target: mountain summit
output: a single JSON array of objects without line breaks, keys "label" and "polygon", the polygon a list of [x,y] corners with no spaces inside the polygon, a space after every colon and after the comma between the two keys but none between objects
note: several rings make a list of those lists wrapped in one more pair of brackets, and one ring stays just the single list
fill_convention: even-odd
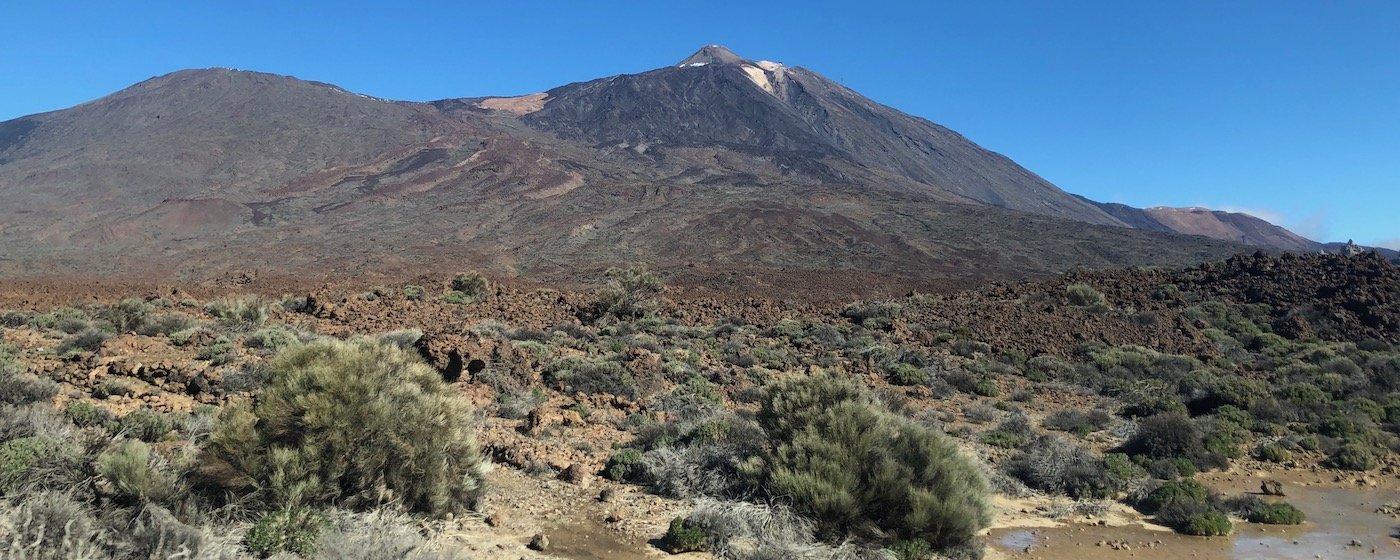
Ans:
[{"label": "mountain summit", "polygon": [[709,64],[738,64],[748,62],[748,60],[738,55],[725,47],[718,45],[709,45],[702,48],[695,53],[678,63],[677,67],[686,67],[699,66]]},{"label": "mountain summit", "polygon": [[633,261],[706,279],[721,274],[773,285],[800,285],[837,274],[933,279],[1025,276],[1082,267],[1188,263],[1246,249],[1244,244],[1173,234],[1202,220],[1147,219],[1141,210],[1112,207],[1070,195],[1012,161],[944,127],[883,105],[805,68],[746,59],[722,47],[708,46],[674,66],[567,85],[520,97],[448,99],[430,103],[387,101],[285,76],[223,69],[187,70],[151,79],[79,107],[0,122],[0,273],[162,270],[191,280],[245,269],[334,275],[444,263],[559,280]]}]

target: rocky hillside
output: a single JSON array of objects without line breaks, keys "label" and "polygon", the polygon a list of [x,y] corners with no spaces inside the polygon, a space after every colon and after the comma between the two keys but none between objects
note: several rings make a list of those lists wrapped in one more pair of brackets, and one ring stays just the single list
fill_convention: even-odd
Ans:
[{"label": "rocky hillside", "polygon": [[955,132],[872,101],[807,69],[749,59],[709,46],[675,66],[559,87],[539,94],[511,98],[466,98],[427,103],[390,102],[288,77],[223,69],[178,71],[70,109],[0,123],[0,191],[7,201],[0,224],[0,275],[115,274],[205,279],[252,273],[279,274],[314,281],[372,272],[419,271],[445,261],[549,280],[571,280],[621,263],[646,262],[668,273],[746,286],[807,284],[826,274],[860,274],[920,281],[1018,277],[1085,267],[1194,263],[1276,241],[1266,236],[1182,237],[1181,229],[1140,224],[1060,190],[1005,157],[983,149]]}]

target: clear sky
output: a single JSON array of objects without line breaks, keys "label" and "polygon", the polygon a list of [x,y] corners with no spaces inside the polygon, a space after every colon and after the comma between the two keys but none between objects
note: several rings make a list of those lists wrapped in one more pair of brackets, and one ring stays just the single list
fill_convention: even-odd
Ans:
[{"label": "clear sky", "polygon": [[5,22],[0,45],[0,120],[76,105],[150,77],[185,68],[222,66],[292,75],[379,97],[409,100],[538,92],[560,84],[673,64],[705,44],[724,44],[744,56],[808,67],[893,107],[943,124],[1013,159],[1068,191],[1100,200],[1143,206],[1202,206],[1251,212],[1318,240],[1355,240],[1400,248],[1400,1],[1129,1],[925,2],[918,1],[686,2],[649,1],[467,2],[244,1],[232,2],[79,2],[10,0],[0,6]]}]

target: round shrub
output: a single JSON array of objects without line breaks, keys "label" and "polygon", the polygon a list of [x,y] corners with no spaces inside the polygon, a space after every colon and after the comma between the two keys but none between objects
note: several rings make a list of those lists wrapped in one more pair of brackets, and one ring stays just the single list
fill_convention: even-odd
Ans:
[{"label": "round shrub", "polygon": [[1246,517],[1249,522],[1256,523],[1279,525],[1297,525],[1305,522],[1305,516],[1303,512],[1290,504],[1280,502],[1263,504],[1251,510]]},{"label": "round shrub", "polygon": [[1330,465],[1343,470],[1360,471],[1367,471],[1377,468],[1378,463],[1375,451],[1369,446],[1361,443],[1349,442],[1337,449],[1329,458]]},{"label": "round shrub", "polygon": [[277,510],[264,516],[245,534],[244,546],[251,553],[259,558],[267,558],[280,553],[289,553],[302,557],[310,557],[316,550],[317,541],[327,524],[325,517],[313,510],[302,508]]},{"label": "round shrub", "polygon": [[1138,505],[1139,509],[1149,514],[1155,513],[1168,506],[1206,503],[1209,497],[1209,491],[1204,485],[1192,479],[1179,479],[1166,482],[1146,496]]},{"label": "round shrub", "polygon": [[1211,511],[1194,514],[1183,525],[1178,527],[1179,531],[1185,534],[1197,536],[1225,536],[1231,533],[1232,525],[1228,517],[1223,513]]},{"label": "round shrub", "polygon": [[172,430],[172,423],[166,415],[144,408],[138,408],[122,417],[118,424],[118,431],[125,433],[130,436],[148,442],[156,442]]},{"label": "round shrub", "polygon": [[661,548],[673,554],[678,554],[705,550],[705,533],[702,528],[680,517],[676,517],[670,523],[667,532],[662,540]]},{"label": "round shrub", "polygon": [[272,361],[263,391],[252,402],[236,401],[225,407],[212,434],[202,470],[210,483],[238,493],[264,489],[259,496],[277,507],[332,504],[350,508],[372,507],[386,501],[397,502],[408,509],[436,515],[466,512],[480,498],[486,465],[473,438],[471,411],[460,398],[452,394],[438,372],[399,346],[376,339],[362,338],[348,341],[324,340],[287,350]]},{"label": "round shrub", "polygon": [[1292,460],[1292,453],[1281,445],[1275,444],[1270,444],[1259,447],[1254,454],[1260,460],[1275,463],[1283,463]]},{"label": "round shrub", "polygon": [[860,533],[867,522],[902,540],[921,539],[939,548],[964,543],[989,522],[986,483],[977,467],[959,453],[956,446],[939,433],[880,405],[864,388],[828,375],[784,381],[768,388],[759,417],[772,445],[755,469],[771,496],[787,497],[795,509],[808,515],[824,529],[823,534],[838,537]]}]

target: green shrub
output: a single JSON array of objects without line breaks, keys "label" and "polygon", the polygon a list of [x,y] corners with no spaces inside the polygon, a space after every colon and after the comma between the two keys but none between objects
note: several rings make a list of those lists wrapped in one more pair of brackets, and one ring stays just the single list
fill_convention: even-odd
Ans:
[{"label": "green shrub", "polygon": [[8,360],[0,353],[0,404],[19,405],[48,401],[58,393],[58,385],[49,379],[42,378],[27,372],[24,367],[14,360]]},{"label": "green shrub", "polygon": [[1278,444],[1269,444],[1258,447],[1255,452],[1255,457],[1260,460],[1275,463],[1283,463],[1292,460],[1292,454],[1289,450]]},{"label": "green shrub", "polygon": [[220,325],[228,329],[238,331],[251,330],[263,324],[267,318],[267,304],[260,297],[253,295],[233,295],[208,302],[204,307],[205,311],[219,320]]},{"label": "green shrub", "polygon": [[668,530],[661,542],[661,548],[673,554],[701,551],[705,550],[706,535],[702,528],[680,517],[676,517],[670,522]]},{"label": "green shrub", "polygon": [[862,387],[826,375],[779,382],[768,388],[758,417],[772,444],[756,471],[771,495],[787,497],[798,511],[804,512],[833,536],[851,535],[862,525],[869,522],[901,539],[922,539],[938,547],[965,543],[988,522],[987,487],[977,467],[959,454],[955,445],[936,432],[882,406]]},{"label": "green shrub", "polygon": [[933,548],[929,543],[920,539],[915,539],[911,540],[902,540],[897,542],[889,548],[897,560],[928,560],[935,557]]},{"label": "green shrub", "polygon": [[999,430],[990,432],[984,435],[982,439],[983,443],[996,447],[1007,449],[1015,449],[1019,448],[1025,444],[1025,439],[1018,435]]},{"label": "green shrub", "polygon": [[993,398],[1000,395],[1000,390],[995,381],[989,378],[981,378],[973,387],[972,393],[980,396]]},{"label": "green shrub", "polygon": [[300,342],[296,334],[284,328],[278,327],[271,327],[258,330],[251,334],[245,339],[244,343],[247,347],[274,351],[278,351],[297,344]]},{"label": "green shrub", "polygon": [[61,443],[45,437],[23,437],[0,443],[0,496],[9,494],[17,489],[29,479],[28,474],[46,458],[56,453]]},{"label": "green shrub", "polygon": [[489,281],[479,272],[474,271],[457,275],[451,282],[451,289],[465,297],[468,303],[479,300],[488,295],[491,289]]},{"label": "green shrub", "polygon": [[174,428],[172,421],[167,415],[144,408],[137,408],[121,418],[118,424],[118,430],[132,437],[149,442],[157,442]]},{"label": "green shrub", "polygon": [[632,480],[636,465],[641,461],[643,455],[640,450],[632,448],[626,448],[612,454],[604,468],[603,474],[606,478],[616,481]]},{"label": "green shrub", "polygon": [[871,330],[887,330],[892,328],[894,321],[903,314],[903,309],[900,304],[893,302],[860,302],[847,305],[839,314],[855,324]]},{"label": "green shrub", "polygon": [[1375,452],[1371,446],[1362,443],[1348,442],[1340,447],[1330,455],[1329,462],[1333,467],[1345,470],[1358,471],[1367,471],[1377,468],[1378,462]]},{"label": "green shrub", "polygon": [[1228,464],[1224,457],[1207,449],[1205,437],[1191,419],[1180,413],[1164,413],[1141,420],[1137,431],[1124,445],[1124,450],[1133,455],[1143,455],[1152,459],[1186,459],[1199,469],[1222,468]]},{"label": "green shrub", "polygon": [[259,487],[268,491],[262,497],[276,506],[292,507],[333,503],[355,509],[393,500],[408,509],[433,514],[461,513],[473,506],[481,494],[486,465],[473,438],[470,409],[446,385],[439,374],[414,354],[377,339],[361,338],[348,341],[324,340],[286,350],[272,361],[265,386],[252,403],[237,400],[225,407],[210,439],[203,461],[208,482],[234,491],[249,492]]},{"label": "green shrub", "polygon": [[125,440],[99,455],[96,464],[98,473],[111,482],[118,495],[135,500],[159,499],[172,493],[175,482],[174,477],[152,465],[150,447],[144,442],[137,440]]},{"label": "green shrub", "polygon": [[1209,498],[1209,490],[1202,484],[1192,479],[1184,478],[1165,482],[1138,502],[1138,506],[1144,513],[1153,514],[1168,506],[1175,505],[1206,504]]},{"label": "green shrub", "polygon": [[46,330],[56,328],[65,323],[84,322],[88,319],[87,313],[79,309],[73,308],[61,308],[51,312],[37,315],[30,319],[29,326],[39,330]]},{"label": "green shrub", "polygon": [[1248,512],[1247,520],[1252,523],[1257,523],[1277,525],[1297,525],[1305,522],[1305,516],[1303,512],[1290,504],[1282,502],[1262,504]]},{"label": "green shrub", "polygon": [[637,389],[637,382],[631,372],[619,362],[606,359],[582,359],[573,357],[557,360],[546,367],[542,377],[546,383],[558,390],[574,393],[623,395],[635,396]]},{"label": "green shrub", "polygon": [[1105,296],[1088,284],[1079,283],[1077,284],[1072,284],[1066,287],[1066,297],[1068,302],[1073,306],[1091,309],[1106,309],[1107,305]]},{"label": "green shrub", "polygon": [[1042,421],[1042,425],[1048,429],[1069,432],[1081,437],[1105,429],[1112,421],[1112,416],[1105,411],[1098,409],[1086,411],[1075,409],[1063,409],[1050,414]]},{"label": "green shrub", "polygon": [[890,383],[903,386],[914,386],[927,384],[930,377],[927,372],[910,364],[898,363],[891,366],[887,369]]},{"label": "green shrub", "polygon": [[109,337],[109,333],[93,328],[87,328],[63,339],[55,349],[55,353],[62,357],[75,352],[96,352]]},{"label": "green shrub", "polygon": [[457,305],[463,305],[471,303],[475,300],[463,292],[454,290],[447,293],[440,298],[442,302]]},{"label": "green shrub", "polygon": [[81,427],[87,427],[104,426],[113,420],[111,413],[90,403],[76,400],[65,404],[64,413],[73,423]]},{"label": "green shrub", "polygon": [[607,285],[598,292],[595,313],[599,318],[610,316],[621,320],[638,319],[655,312],[657,308],[662,285],[659,278],[642,266],[627,268],[613,268],[606,271]]},{"label": "green shrub", "polygon": [[324,517],[315,511],[305,508],[291,508],[271,512],[262,517],[245,535],[244,546],[251,553],[259,558],[267,558],[276,554],[286,552],[307,558],[316,551],[319,538],[327,523]]},{"label": "green shrub", "polygon": [[1225,536],[1231,533],[1232,525],[1228,517],[1223,513],[1212,511],[1193,514],[1183,525],[1176,527],[1182,533],[1195,536]]},{"label": "green shrub", "polygon": [[142,331],[152,319],[153,307],[144,301],[136,298],[127,298],[101,312],[101,317],[111,323],[118,333],[130,333]]},{"label": "green shrub", "polygon": [[214,343],[199,349],[196,354],[196,359],[209,361],[213,365],[222,365],[232,361],[234,354],[233,342],[222,338]]}]

